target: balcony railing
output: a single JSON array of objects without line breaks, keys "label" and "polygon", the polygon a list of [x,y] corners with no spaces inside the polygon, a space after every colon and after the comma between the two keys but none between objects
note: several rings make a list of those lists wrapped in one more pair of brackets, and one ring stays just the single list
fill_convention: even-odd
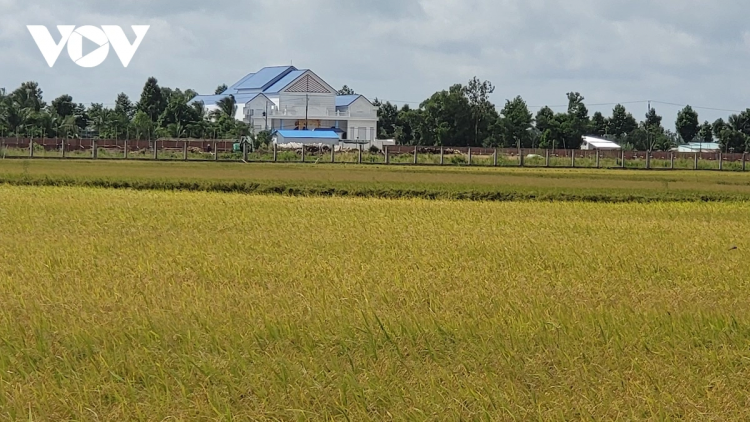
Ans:
[{"label": "balcony railing", "polygon": [[[294,108],[270,109],[268,111],[268,117],[300,117],[304,118],[307,114],[307,118],[349,118],[353,117],[368,118],[377,118],[377,112],[367,113],[352,113],[349,111],[338,111],[334,109],[309,108],[306,113],[305,108],[292,107]],[[252,110],[247,110],[246,116],[251,116],[257,118],[262,116],[262,113]]]}]

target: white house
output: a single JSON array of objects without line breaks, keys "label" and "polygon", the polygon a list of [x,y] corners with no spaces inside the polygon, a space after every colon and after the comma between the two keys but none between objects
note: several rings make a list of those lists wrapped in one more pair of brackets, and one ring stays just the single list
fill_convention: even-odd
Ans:
[{"label": "white house", "polygon": [[589,136],[584,136],[583,141],[581,145],[581,150],[622,150],[621,146],[611,141],[603,139],[593,137]]},{"label": "white house", "polygon": [[235,118],[251,125],[255,131],[334,129],[339,131],[342,139],[373,141],[377,136],[377,109],[368,99],[361,95],[338,96],[336,90],[310,70],[296,68],[292,66],[265,67],[255,73],[248,74],[219,95],[202,95],[195,97],[194,101],[201,101],[208,111],[218,109],[218,102],[230,95],[234,96],[237,106]]},{"label": "white house", "polygon": [[309,130],[279,130],[274,133],[273,142],[278,145],[289,145],[293,144],[310,145],[320,145],[324,144],[329,145],[338,145],[340,141],[339,135],[335,131],[317,130],[313,131]]}]

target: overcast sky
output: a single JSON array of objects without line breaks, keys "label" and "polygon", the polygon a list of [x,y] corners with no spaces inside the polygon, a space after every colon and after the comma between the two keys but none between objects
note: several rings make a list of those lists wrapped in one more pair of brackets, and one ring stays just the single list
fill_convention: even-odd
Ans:
[{"label": "overcast sky", "polygon": [[[240,1],[152,0],[0,0],[0,86],[10,90],[27,80],[39,81],[47,101],[69,92],[76,102],[112,104],[118,92],[124,92],[136,100],[147,77],[155,76],[162,85],[211,94],[219,83],[231,84],[246,74],[265,66],[290,64],[311,69],[337,89],[345,83],[371,99],[377,97],[399,103],[410,102],[416,105],[433,93],[456,83],[465,83],[474,76],[492,81],[497,88],[492,100],[499,106],[516,95],[522,95],[535,112],[541,105],[564,106],[566,92],[579,91],[592,111],[610,111],[613,103],[623,102],[640,121],[646,112],[646,100],[738,111],[750,107],[750,26],[747,22],[748,0],[259,0]],[[128,25],[141,24],[152,26],[128,68],[124,68],[113,51],[100,67],[86,69],[73,64],[65,49],[53,68],[48,67],[25,25],[47,25],[56,41],[60,38],[54,25],[122,25],[131,41],[135,38]],[[654,102],[657,112],[665,116],[665,126],[671,129],[678,107]],[[702,121],[725,116],[730,112],[698,109]]]}]

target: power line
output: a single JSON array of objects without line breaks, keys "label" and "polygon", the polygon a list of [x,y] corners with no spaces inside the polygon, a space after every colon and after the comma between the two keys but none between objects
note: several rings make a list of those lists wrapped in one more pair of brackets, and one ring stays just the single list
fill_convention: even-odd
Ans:
[{"label": "power line", "polygon": [[[740,113],[744,111],[742,110],[725,109],[708,107],[695,106],[691,106],[692,108],[697,109],[726,112],[735,112]],[[686,104],[679,104],[675,103],[652,100],[653,103],[681,107],[686,107]]]},{"label": "power line", "polygon": [[[626,105],[631,104],[639,104],[648,102],[648,100],[641,100],[639,101],[626,101],[622,102],[600,103],[595,103],[585,104],[587,107],[606,106]],[[566,108],[570,105],[566,104],[560,105],[553,105],[537,106],[533,105],[527,106],[530,108],[542,108],[546,107],[553,108]]]}]

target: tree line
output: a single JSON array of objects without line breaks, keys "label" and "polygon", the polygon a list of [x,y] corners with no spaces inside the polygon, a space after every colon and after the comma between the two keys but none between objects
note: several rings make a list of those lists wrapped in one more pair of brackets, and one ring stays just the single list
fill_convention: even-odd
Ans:
[{"label": "tree line", "polygon": [[[492,83],[475,77],[466,84],[456,84],[433,95],[414,108],[407,105],[401,107],[375,99],[374,103],[378,109],[378,139],[395,139],[398,144],[431,146],[551,148],[579,149],[584,135],[597,136],[615,141],[626,149],[645,150],[668,150],[679,144],[690,142],[718,142],[725,151],[746,152],[750,147],[750,109],[712,122],[700,122],[698,113],[688,105],[677,114],[674,131],[663,126],[663,117],[652,107],[639,122],[622,104],[615,105],[609,117],[597,112],[591,115],[580,92],[567,93],[568,106],[566,111],[556,112],[545,106],[534,115],[521,96],[506,101],[502,109],[498,109],[488,98],[496,90]],[[97,102],[87,106],[74,102],[70,95],[62,95],[47,104],[37,82],[26,82],[8,94],[0,92],[0,136],[51,137],[96,137],[114,139],[195,138],[210,139],[236,139],[242,136],[250,136],[268,141],[270,133],[253,134],[249,125],[234,119],[238,107],[232,95],[218,102],[218,109],[208,113],[202,103],[194,100],[197,94],[191,89],[183,90],[160,86],[153,76],[146,82],[138,101],[132,101],[124,92],[117,95],[113,109]],[[351,88],[344,86],[339,94],[355,94]],[[222,85],[216,88],[215,94],[224,93],[228,86]]]},{"label": "tree line", "polygon": [[465,85],[457,84],[434,94],[415,108],[405,105],[400,108],[389,102],[374,101],[379,110],[378,138],[395,139],[398,144],[440,146],[526,148],[548,148],[579,149],[584,135],[609,139],[630,150],[668,150],[680,144],[691,142],[718,142],[725,151],[746,152],[750,147],[750,109],[713,122],[700,122],[698,113],[689,105],[680,110],[676,118],[674,131],[663,126],[663,119],[652,106],[640,122],[621,104],[615,105],[610,116],[604,116],[600,111],[590,115],[583,96],[577,92],[567,93],[568,106],[565,112],[555,112],[547,105],[534,114],[520,95],[507,101],[499,111],[489,98],[496,88],[488,81],[481,81],[475,77]]},{"label": "tree line", "polygon": [[[182,90],[159,86],[157,79],[150,77],[145,84],[139,100],[134,102],[124,93],[117,95],[113,109],[100,103],[94,103],[87,107],[83,104],[74,102],[72,96],[66,94],[54,99],[48,105],[43,99],[43,93],[37,82],[26,82],[8,94],[0,93],[0,136],[52,137],[63,138],[82,138],[95,137],[111,139],[154,139],[164,137],[172,138],[235,139],[251,133],[248,125],[234,119],[237,107],[234,97],[229,96],[218,103],[219,109],[207,114],[203,103],[193,100],[197,94],[193,89]],[[226,85],[217,88],[217,94],[226,91]]]}]

